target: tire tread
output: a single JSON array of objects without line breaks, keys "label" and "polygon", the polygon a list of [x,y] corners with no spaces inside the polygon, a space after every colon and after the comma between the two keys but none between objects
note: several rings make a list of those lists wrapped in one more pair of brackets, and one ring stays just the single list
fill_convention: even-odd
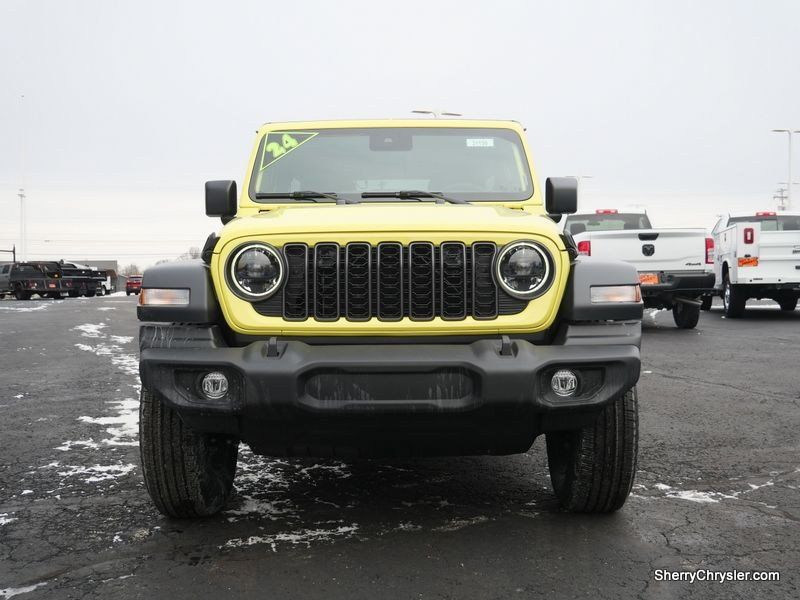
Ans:
[{"label": "tire tread", "polygon": [[177,413],[165,405],[157,395],[143,387],[140,406],[140,442],[142,469],[147,490],[158,510],[168,516],[178,518],[194,518],[212,515],[221,510],[231,491],[235,473],[238,442],[199,433],[186,426]]},{"label": "tire tread", "polygon": [[[623,506],[631,490],[635,476],[638,446],[638,394],[633,388],[600,410],[592,424],[574,432],[557,432],[548,434],[547,448],[552,480],[557,497],[564,508],[572,512],[593,513],[604,513],[616,511]],[[558,469],[566,469],[559,474]]]}]

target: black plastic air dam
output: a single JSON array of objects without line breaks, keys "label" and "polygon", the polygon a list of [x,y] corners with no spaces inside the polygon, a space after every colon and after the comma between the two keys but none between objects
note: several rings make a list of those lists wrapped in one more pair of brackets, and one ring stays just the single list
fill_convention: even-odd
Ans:
[{"label": "black plastic air dam", "polygon": [[[291,448],[331,447],[360,449],[411,444],[416,453],[505,453],[525,450],[537,435],[537,417],[552,413],[594,411],[635,384],[640,374],[639,348],[632,345],[600,346],[539,346],[513,339],[509,355],[501,355],[497,340],[482,340],[470,344],[313,346],[300,342],[277,342],[277,356],[270,356],[269,342],[256,342],[241,348],[143,348],[141,356],[141,372],[144,384],[157,390],[190,426],[206,431],[233,434],[256,447],[282,448],[269,453],[309,453]],[[201,399],[197,393],[179,384],[176,372],[206,372],[218,369],[242,380],[241,394],[215,403]],[[580,389],[574,397],[558,398],[546,384],[549,374],[560,368],[600,370],[601,384],[584,395]]]}]

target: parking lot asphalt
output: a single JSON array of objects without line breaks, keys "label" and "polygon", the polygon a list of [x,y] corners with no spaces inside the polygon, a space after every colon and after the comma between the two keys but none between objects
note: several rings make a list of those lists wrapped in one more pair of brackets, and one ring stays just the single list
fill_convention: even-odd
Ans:
[{"label": "parking lot asphalt", "polygon": [[[622,510],[610,516],[582,516],[560,512],[550,489],[543,438],[522,456],[350,462],[258,458],[242,448],[235,494],[222,516],[202,521],[172,521],[159,515],[143,487],[137,444],[138,376],[135,299],[117,295],[91,299],[0,301],[0,598],[384,598],[770,598],[798,598],[800,533],[800,310],[788,315],[765,303],[737,321],[724,319],[718,307],[703,314],[696,330],[676,330],[670,312],[648,312],[645,321],[640,401],[641,436],[638,472],[632,496]],[[658,569],[685,572],[703,570],[780,571],[780,582],[657,582]]]}]

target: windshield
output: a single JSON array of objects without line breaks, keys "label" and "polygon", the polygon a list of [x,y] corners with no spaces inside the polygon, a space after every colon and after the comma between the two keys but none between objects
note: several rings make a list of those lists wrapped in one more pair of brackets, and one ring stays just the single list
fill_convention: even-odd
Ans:
[{"label": "windshield", "polygon": [[[294,192],[312,190],[361,200],[363,192],[388,192],[411,190],[442,193],[452,198],[469,201],[523,201],[533,196],[533,186],[527,160],[518,134],[513,130],[498,128],[398,127],[390,128],[334,129],[269,132],[260,142],[249,191],[251,199],[261,202],[292,202],[298,199],[257,199],[257,195]],[[382,201],[372,198],[363,201]],[[319,201],[334,201],[323,198]]]},{"label": "windshield", "polygon": [[760,215],[758,216],[732,217],[729,221],[729,225],[733,225],[736,223],[761,223],[761,231],[800,231],[800,216],[782,215]]},{"label": "windshield", "polygon": [[651,229],[652,227],[646,214],[630,214],[611,213],[607,214],[570,215],[565,222],[565,231],[573,235],[576,235],[584,232],[622,230],[630,230]]}]

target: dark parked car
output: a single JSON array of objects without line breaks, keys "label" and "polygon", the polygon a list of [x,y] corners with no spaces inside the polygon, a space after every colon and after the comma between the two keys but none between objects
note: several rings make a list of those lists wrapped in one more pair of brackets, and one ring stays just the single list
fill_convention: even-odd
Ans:
[{"label": "dark parked car", "polygon": [[133,275],[127,277],[126,286],[126,295],[137,294],[137,296],[140,292],[142,283],[142,275]]}]

